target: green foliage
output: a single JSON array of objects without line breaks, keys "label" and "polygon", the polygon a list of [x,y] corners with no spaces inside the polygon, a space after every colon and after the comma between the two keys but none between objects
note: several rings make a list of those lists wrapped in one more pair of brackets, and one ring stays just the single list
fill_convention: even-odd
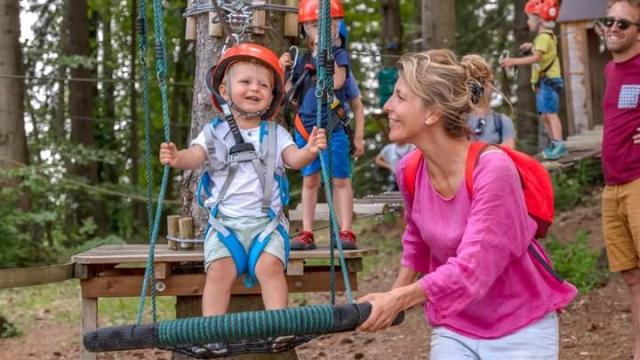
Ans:
[{"label": "green foliage", "polygon": [[588,197],[595,187],[602,185],[602,178],[600,162],[591,160],[586,160],[581,162],[578,166],[552,175],[552,179],[554,187],[554,196],[555,208],[560,211],[571,209],[582,202]]},{"label": "green foliage", "polygon": [[21,335],[20,331],[15,324],[12,323],[2,316],[0,316],[0,339],[4,338],[15,337]]},{"label": "green foliage", "polygon": [[546,248],[552,261],[554,267],[559,274],[578,288],[582,292],[586,292],[600,286],[603,282],[607,275],[607,271],[598,265],[598,259],[599,255],[598,251],[590,249],[588,245],[588,238],[589,234],[585,231],[579,231],[576,235],[575,241],[567,242],[561,242],[554,238],[546,244]]}]

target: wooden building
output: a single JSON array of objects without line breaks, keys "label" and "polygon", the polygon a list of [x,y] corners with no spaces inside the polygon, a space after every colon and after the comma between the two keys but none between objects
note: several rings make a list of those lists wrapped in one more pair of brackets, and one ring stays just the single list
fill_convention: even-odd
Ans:
[{"label": "wooden building", "polygon": [[561,6],[558,22],[560,26],[561,56],[565,86],[566,104],[568,119],[567,135],[578,135],[590,130],[597,126],[602,124],[603,118],[601,103],[604,91],[604,66],[611,58],[598,34],[596,20],[606,16],[606,0],[563,0]]}]

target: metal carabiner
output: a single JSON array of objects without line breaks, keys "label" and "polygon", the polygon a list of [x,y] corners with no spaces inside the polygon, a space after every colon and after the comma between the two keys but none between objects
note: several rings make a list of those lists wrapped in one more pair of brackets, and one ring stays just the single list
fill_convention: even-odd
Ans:
[{"label": "metal carabiner", "polygon": [[[293,59],[290,71],[289,77],[289,81],[292,81],[294,70],[298,61],[300,51],[298,47],[294,45],[293,45],[289,47],[289,53],[293,55]],[[295,53],[295,55],[292,54]]]}]

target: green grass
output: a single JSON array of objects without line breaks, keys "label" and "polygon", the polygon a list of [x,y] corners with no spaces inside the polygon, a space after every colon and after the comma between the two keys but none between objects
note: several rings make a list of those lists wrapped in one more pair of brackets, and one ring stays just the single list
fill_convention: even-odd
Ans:
[{"label": "green grass", "polygon": [[[61,283],[22,288],[0,290],[0,315],[6,318],[9,324],[13,325],[18,329],[24,330],[34,326],[38,318],[45,318],[61,324],[80,324],[80,315],[81,309],[79,280],[71,280]],[[136,298],[99,298],[98,310],[100,326],[131,324],[135,323],[139,300],[136,296]],[[159,320],[174,319],[175,297],[157,297],[157,311]],[[151,322],[150,311],[151,307],[149,301],[146,302],[144,322]]]}]

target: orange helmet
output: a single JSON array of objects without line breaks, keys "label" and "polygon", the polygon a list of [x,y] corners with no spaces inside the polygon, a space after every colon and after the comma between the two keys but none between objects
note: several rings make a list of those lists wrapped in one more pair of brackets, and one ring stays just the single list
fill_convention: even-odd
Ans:
[{"label": "orange helmet", "polygon": [[[267,119],[273,117],[277,112],[284,96],[284,72],[280,64],[278,56],[271,50],[263,46],[252,43],[242,43],[230,48],[224,53],[216,66],[212,67],[207,75],[207,86],[211,92],[216,92],[224,77],[225,72],[232,63],[242,60],[258,60],[272,70],[274,75],[273,94],[273,98],[269,108],[261,115]],[[216,97],[212,95],[210,99],[218,111],[222,111],[221,107]]]},{"label": "orange helmet", "polygon": [[525,6],[525,11],[527,14],[536,15],[540,17],[545,21],[555,21],[559,14],[559,8],[557,0],[528,0]]},{"label": "orange helmet", "polygon": [[[319,9],[319,0],[300,0],[298,7],[298,22],[301,23],[313,21],[317,21],[319,17],[318,13]],[[344,8],[342,2],[339,0],[330,0],[330,14],[332,18],[344,18]]]}]

